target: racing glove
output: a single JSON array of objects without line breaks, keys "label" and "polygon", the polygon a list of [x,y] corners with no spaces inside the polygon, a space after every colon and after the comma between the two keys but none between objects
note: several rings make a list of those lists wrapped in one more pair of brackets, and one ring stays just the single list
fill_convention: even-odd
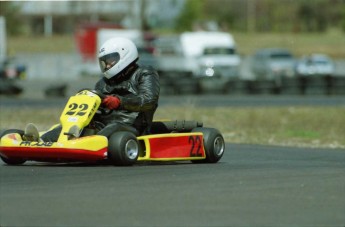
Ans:
[{"label": "racing glove", "polygon": [[114,110],[119,108],[121,102],[119,98],[116,96],[107,96],[103,99],[102,103],[105,107],[111,110]]}]

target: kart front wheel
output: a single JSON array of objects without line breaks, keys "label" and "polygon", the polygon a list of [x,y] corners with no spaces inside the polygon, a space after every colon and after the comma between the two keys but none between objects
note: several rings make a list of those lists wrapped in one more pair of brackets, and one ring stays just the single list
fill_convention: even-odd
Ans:
[{"label": "kart front wheel", "polygon": [[225,144],[224,139],[220,132],[216,129],[212,128],[208,128],[199,127],[192,129],[192,132],[199,132],[203,133],[203,137],[204,147],[206,155],[206,159],[202,160],[194,160],[191,162],[196,163],[215,163],[219,161],[223,155],[225,150]]},{"label": "kart front wheel", "polygon": [[113,134],[112,134],[110,138],[109,137],[108,150],[108,158],[114,165],[127,166],[133,165],[137,160],[139,155],[139,145],[136,137],[133,133],[127,132],[117,132]]},{"label": "kart front wheel", "polygon": [[[25,159],[15,158],[9,158],[1,156],[0,157],[2,160],[4,162],[9,165],[20,165],[26,162],[26,160]],[[13,129],[8,129],[10,130],[5,130],[0,132],[0,139],[4,136],[8,134],[17,133],[21,135],[22,136],[24,135],[24,131],[23,130]]]}]

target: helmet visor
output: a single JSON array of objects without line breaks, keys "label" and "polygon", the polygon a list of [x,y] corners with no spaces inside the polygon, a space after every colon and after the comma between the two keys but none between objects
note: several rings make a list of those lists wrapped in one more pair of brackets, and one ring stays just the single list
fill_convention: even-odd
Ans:
[{"label": "helmet visor", "polygon": [[104,72],[108,70],[118,63],[120,59],[120,57],[119,53],[115,52],[117,53],[113,53],[100,57],[99,60],[99,64],[102,72]]}]

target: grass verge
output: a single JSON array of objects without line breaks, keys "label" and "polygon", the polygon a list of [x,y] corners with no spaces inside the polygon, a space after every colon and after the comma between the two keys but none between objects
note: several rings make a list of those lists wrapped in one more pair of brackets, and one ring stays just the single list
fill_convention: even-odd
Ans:
[{"label": "grass verge", "polygon": [[283,34],[275,33],[255,33],[251,34],[243,33],[233,33],[234,37],[238,45],[238,51],[242,54],[248,55],[253,54],[256,50],[260,48],[279,47],[286,48],[292,51],[294,55],[299,56],[316,53],[321,53],[326,54],[334,58],[338,58],[342,59],[345,58],[345,49],[338,48],[345,43],[345,37],[343,32],[336,30],[331,30],[325,33],[281,33]]},{"label": "grass verge", "polygon": [[[334,58],[345,58],[345,52],[344,48],[340,48],[345,42],[345,38],[344,33],[338,30],[331,30],[324,33],[243,33],[235,32],[233,35],[238,46],[239,53],[245,55],[252,55],[258,48],[279,47],[288,48],[297,56],[314,53],[322,53],[327,54]],[[75,42],[73,34],[67,35],[57,35],[49,37],[39,36],[8,37],[8,48],[10,55],[14,55],[18,53],[26,52],[33,53],[40,53],[44,52],[53,53],[67,53],[74,52],[76,48]]]},{"label": "grass verge", "polygon": [[[222,133],[226,142],[235,143],[274,145],[306,147],[345,148],[345,107],[279,107],[239,108],[219,107],[214,109],[208,108],[200,108],[191,105],[179,107],[172,106],[168,107],[162,107],[157,110],[155,117],[156,120],[172,119],[181,119],[202,121],[205,127],[211,127],[218,128]],[[27,123],[32,122],[36,124],[41,131],[46,130],[51,126],[59,121],[59,116],[62,109],[57,108],[51,109],[42,108],[38,110],[31,108],[21,109],[19,112],[18,109],[2,108],[0,115],[0,121],[1,129],[6,128],[19,128],[23,129]]]}]

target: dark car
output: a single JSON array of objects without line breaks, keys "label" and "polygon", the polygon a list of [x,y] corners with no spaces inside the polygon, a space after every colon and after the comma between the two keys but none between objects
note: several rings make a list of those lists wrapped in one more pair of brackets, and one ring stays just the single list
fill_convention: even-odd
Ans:
[{"label": "dark car", "polygon": [[15,81],[18,79],[24,79],[26,76],[26,67],[23,65],[18,64],[14,63],[11,59],[7,59],[1,62],[0,63],[0,95],[16,95],[20,94],[23,90],[19,85],[17,85]]},{"label": "dark car", "polygon": [[151,66],[156,69],[157,67],[157,60],[153,53],[154,52],[153,48],[150,47],[140,46],[138,48],[139,57],[138,64],[142,66]]},{"label": "dark car", "polygon": [[4,61],[0,62],[0,79],[25,79],[26,75],[26,68],[25,66],[20,64],[16,64],[12,59],[5,59]]},{"label": "dark car", "polygon": [[256,52],[253,57],[251,63],[251,69],[254,74],[258,80],[274,80],[278,80],[282,77],[293,77],[295,74],[294,70],[295,62],[295,58],[289,50],[281,48],[268,48],[266,49],[262,49]]}]

